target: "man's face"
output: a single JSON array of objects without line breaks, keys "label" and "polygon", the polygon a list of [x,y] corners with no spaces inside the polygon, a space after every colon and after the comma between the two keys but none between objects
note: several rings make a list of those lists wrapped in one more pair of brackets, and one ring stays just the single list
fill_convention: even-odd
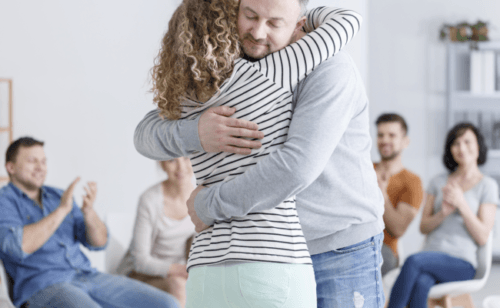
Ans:
[{"label": "man's face", "polygon": [[289,45],[292,40],[294,35],[301,27],[305,18],[299,18],[300,12],[300,5],[298,0],[241,0],[240,4],[238,20],[238,32],[244,53],[251,58],[258,59],[262,58],[268,54],[279,50]]},{"label": "man's face", "polygon": [[384,123],[380,123],[377,127],[378,134],[377,135],[377,144],[380,155],[382,160],[386,161],[391,160],[399,156],[404,149],[408,146],[409,141],[404,130],[399,122],[388,122]]},{"label": "man's face", "polygon": [[47,172],[46,157],[42,146],[36,145],[37,146],[25,147],[21,146],[14,162],[7,162],[6,165],[7,170],[11,177],[11,181],[18,187],[31,191],[41,188],[45,180]]},{"label": "man's face", "polygon": [[193,172],[191,162],[188,157],[182,157],[174,159],[167,161],[162,161],[161,164],[162,169],[167,173],[169,181],[170,180],[180,181],[185,180],[189,181],[193,177]]}]

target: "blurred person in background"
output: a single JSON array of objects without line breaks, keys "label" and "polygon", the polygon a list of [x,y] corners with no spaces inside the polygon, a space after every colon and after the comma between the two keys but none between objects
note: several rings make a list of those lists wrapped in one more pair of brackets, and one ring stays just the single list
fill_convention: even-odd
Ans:
[{"label": "blurred person in background", "polygon": [[146,283],[171,294],[177,298],[184,308],[186,299],[186,283],[188,275],[186,269],[187,253],[191,240],[195,233],[195,228],[189,217],[186,202],[194,188],[192,167],[189,158],[182,157],[171,160],[158,162],[163,170],[167,175],[167,179],[147,189],[147,190],[140,196],[131,245],[116,272]]},{"label": "blurred person in background", "polygon": [[404,167],[402,160],[402,153],[408,146],[410,142],[408,135],[408,127],[406,122],[402,116],[393,113],[381,114],[376,121],[377,131],[377,147],[382,161],[374,164],[377,175],[378,183],[384,197],[384,203],[385,211],[383,217],[385,225],[384,238],[382,249],[383,264],[381,270],[383,276],[392,269],[397,268],[399,264],[398,245],[398,238],[404,235],[408,227],[417,214],[423,199],[423,190],[421,181],[418,175],[414,174]]},{"label": "blurred person in background", "polygon": [[45,308],[114,308],[159,307],[170,308],[179,307],[176,299],[170,295],[138,281],[124,277],[99,272],[91,266],[90,262],[80,248],[80,243],[92,250],[102,250],[106,247],[108,240],[107,228],[95,211],[94,206],[97,193],[97,183],[89,182],[85,188],[85,193],[81,210],[73,200],[73,190],[80,178],[73,180],[66,191],[44,185],[47,172],[46,158],[42,142],[29,137],[22,137],[13,142],[7,149],[5,166],[10,178],[10,183],[0,189],[0,205],[2,213],[0,217],[0,258],[4,263],[6,270],[13,280],[13,302],[16,307]]},{"label": "blurred person in background", "polygon": [[427,193],[427,199],[424,206],[420,228],[421,232],[426,235],[423,251],[410,256],[405,262],[392,290],[388,308],[402,308],[407,306],[411,308],[427,307],[427,298],[431,287],[438,283],[468,280],[475,278],[477,263],[477,248],[487,243],[490,233],[493,228],[498,200],[498,186],[495,180],[481,173],[478,167],[486,162],[487,150],[483,136],[475,126],[469,123],[459,123],[449,131],[446,139],[443,158],[443,163],[449,172],[437,176],[431,180]]}]

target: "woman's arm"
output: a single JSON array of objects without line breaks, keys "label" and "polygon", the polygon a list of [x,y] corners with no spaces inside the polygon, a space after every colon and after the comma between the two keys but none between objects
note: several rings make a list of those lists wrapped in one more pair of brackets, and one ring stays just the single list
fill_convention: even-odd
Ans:
[{"label": "woman's arm", "polygon": [[441,210],[438,212],[434,213],[434,208],[435,196],[431,194],[426,194],[425,201],[425,205],[423,210],[421,222],[420,227],[420,232],[423,234],[428,234],[438,227],[444,220],[448,216],[455,211],[454,207],[447,203],[443,202]]},{"label": "woman's arm", "polygon": [[155,215],[151,212],[151,208],[155,206],[151,202],[144,194],[140,199],[137,211],[137,215],[134,227],[133,238],[132,238],[130,250],[133,262],[134,270],[139,273],[154,276],[167,277],[171,263],[161,259],[153,257],[151,254],[151,249],[153,244],[152,240],[154,227],[154,219]]},{"label": "woman's arm", "polygon": [[480,204],[477,215],[472,211],[465,198],[464,193],[458,184],[451,182],[444,188],[444,200],[454,205],[459,211],[464,221],[465,226],[473,239],[480,246],[486,244],[490,233],[494,225],[497,205],[489,202]]},{"label": "woman's arm", "polygon": [[479,246],[483,246],[487,243],[489,235],[494,225],[497,206],[496,204],[486,203],[488,204],[481,204],[478,211],[478,214],[476,215],[472,212],[469,206],[465,206],[458,208],[464,220],[464,223],[468,231]]},{"label": "woman's arm", "polygon": [[306,76],[314,69],[323,62],[337,53],[348,44],[353,37],[359,32],[362,21],[362,16],[351,10],[336,8],[319,7],[312,10],[308,11],[304,27],[308,34],[296,42],[277,52],[271,54],[260,60],[259,64],[261,68],[268,71],[267,76],[273,76],[273,81],[290,90],[294,89],[296,84]]}]

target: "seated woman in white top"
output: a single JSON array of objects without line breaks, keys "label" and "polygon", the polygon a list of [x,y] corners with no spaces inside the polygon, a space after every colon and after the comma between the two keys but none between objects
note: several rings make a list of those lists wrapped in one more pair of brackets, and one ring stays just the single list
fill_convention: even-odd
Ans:
[{"label": "seated woman in white top", "polygon": [[414,308],[427,307],[427,298],[431,287],[438,283],[467,280],[474,279],[478,262],[476,255],[478,247],[486,244],[494,223],[495,215],[499,197],[498,186],[495,180],[481,173],[478,166],[486,162],[487,149],[483,137],[478,129],[469,123],[459,123],[449,131],[445,145],[445,151],[443,161],[449,173],[439,175],[431,180],[420,226],[421,232],[427,235],[423,251],[410,256],[406,261],[392,290],[388,308],[401,308],[405,307]]},{"label": "seated woman in white top", "polygon": [[187,277],[186,262],[191,240],[195,233],[193,225],[187,213],[186,202],[194,188],[192,181],[193,173],[189,158],[178,158],[173,160],[160,162],[162,169],[167,173],[168,178],[146,190],[140,197],[131,245],[127,253],[118,268],[117,272],[146,283],[170,293],[178,299],[184,308],[185,302],[185,288]]}]

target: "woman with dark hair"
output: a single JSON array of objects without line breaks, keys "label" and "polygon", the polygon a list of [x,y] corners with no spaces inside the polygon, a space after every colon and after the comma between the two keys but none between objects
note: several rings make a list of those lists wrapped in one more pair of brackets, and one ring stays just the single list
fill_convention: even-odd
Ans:
[{"label": "woman with dark hair", "polygon": [[498,186],[494,179],[482,174],[478,167],[486,162],[487,147],[479,130],[473,125],[469,123],[459,123],[448,132],[444,150],[443,161],[449,173],[439,175],[431,180],[427,193],[427,199],[423,211],[420,229],[422,233],[427,235],[424,246],[423,251],[410,256],[406,261],[392,290],[388,307],[427,307],[427,297],[432,286],[439,283],[474,279],[477,265],[477,251],[478,247],[486,244],[491,231],[493,227],[498,199]]}]

